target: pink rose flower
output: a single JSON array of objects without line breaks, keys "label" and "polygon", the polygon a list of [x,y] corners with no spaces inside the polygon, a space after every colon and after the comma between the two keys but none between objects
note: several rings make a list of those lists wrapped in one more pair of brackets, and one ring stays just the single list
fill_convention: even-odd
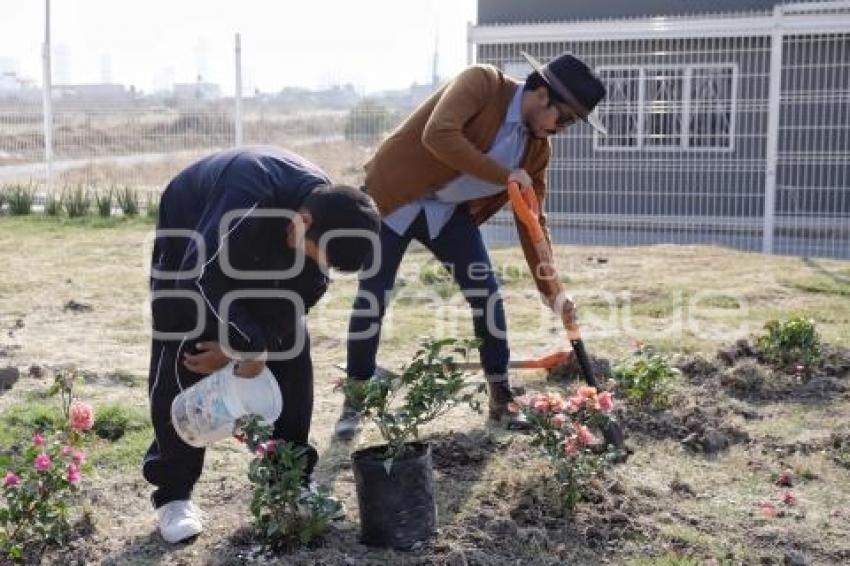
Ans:
[{"label": "pink rose flower", "polygon": [[577,391],[578,396],[585,399],[591,399],[595,398],[597,394],[597,390],[595,387],[587,386],[580,386]]},{"label": "pink rose flower", "polygon": [[567,421],[567,417],[562,413],[558,413],[552,417],[551,421],[553,426],[557,428],[562,428]]},{"label": "pink rose flower", "polygon": [[595,440],[595,438],[590,431],[585,425],[579,425],[577,428],[578,441],[580,445],[585,446],[592,444]]},{"label": "pink rose flower", "polygon": [[66,445],[62,447],[61,451],[61,455],[64,457],[68,457],[72,455],[73,451],[73,447],[68,445]]},{"label": "pink rose flower", "polygon": [[520,405],[518,403],[514,402],[509,402],[507,405],[507,410],[511,413],[518,413],[520,409]]},{"label": "pink rose flower", "polygon": [[72,484],[77,484],[81,478],[81,474],[78,466],[74,463],[70,463],[67,467],[67,473],[66,477],[68,482]]},{"label": "pink rose flower", "polygon": [[13,471],[7,471],[4,480],[4,487],[14,487],[20,485],[21,481],[19,476],[17,476]]},{"label": "pink rose flower", "polygon": [[787,469],[782,471],[776,481],[776,485],[783,487],[793,487],[793,473],[791,469]]},{"label": "pink rose flower", "polygon": [[80,401],[74,401],[69,408],[69,423],[72,429],[76,431],[86,431],[91,429],[94,424],[94,411],[90,404]]},{"label": "pink rose flower", "polygon": [[562,395],[557,393],[553,393],[548,396],[548,400],[550,405],[550,409],[554,412],[558,413],[563,412],[566,406],[566,402]]},{"label": "pink rose flower", "polygon": [[84,450],[74,451],[72,457],[73,463],[78,466],[80,466],[85,462],[86,458],[86,454]]},{"label": "pink rose flower", "polygon": [[584,401],[582,397],[576,396],[568,398],[567,402],[566,411],[571,414],[579,411],[583,405]]},{"label": "pink rose flower", "polygon": [[613,398],[610,392],[604,391],[598,395],[597,400],[598,407],[600,411],[606,413],[610,412],[613,408]]},{"label": "pink rose flower", "polygon": [[764,518],[771,519],[776,517],[778,513],[776,506],[771,503],[767,502],[763,502],[759,504],[759,510],[761,514]]},{"label": "pink rose flower", "polygon": [[786,490],[783,495],[783,503],[789,506],[794,506],[797,502],[797,498],[794,492],[790,490]]},{"label": "pink rose flower", "polygon": [[256,452],[258,456],[265,456],[275,452],[276,444],[276,440],[270,440],[260,444],[257,448]]},{"label": "pink rose flower", "polygon": [[532,407],[536,412],[540,413],[544,413],[549,411],[550,407],[549,402],[545,399],[539,399],[533,402]]},{"label": "pink rose flower", "polygon": [[573,456],[577,454],[579,450],[578,441],[574,435],[563,442],[565,454],[569,456]]},{"label": "pink rose flower", "polygon": [[51,466],[51,460],[49,456],[45,453],[41,453],[35,457],[34,462],[34,466],[37,471],[42,472],[49,470]]},{"label": "pink rose flower", "polygon": [[43,434],[41,433],[36,433],[32,438],[33,445],[38,446],[38,447],[43,446],[45,442],[45,438]]}]

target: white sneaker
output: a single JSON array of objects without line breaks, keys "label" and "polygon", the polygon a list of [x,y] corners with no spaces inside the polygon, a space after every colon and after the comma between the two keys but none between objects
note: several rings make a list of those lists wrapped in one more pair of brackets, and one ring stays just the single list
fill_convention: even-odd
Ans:
[{"label": "white sneaker", "polygon": [[199,534],[202,530],[202,524],[200,518],[200,509],[189,500],[176,500],[157,508],[157,512],[160,533],[165,541],[172,544],[184,541]]}]

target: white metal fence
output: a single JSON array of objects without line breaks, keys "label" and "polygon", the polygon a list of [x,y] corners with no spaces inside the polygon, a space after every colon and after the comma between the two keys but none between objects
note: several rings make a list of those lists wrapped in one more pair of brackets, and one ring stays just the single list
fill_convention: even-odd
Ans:
[{"label": "white metal fence", "polygon": [[[554,139],[546,207],[555,240],[562,243],[633,245],[659,243],[710,243],[772,253],[850,258],[850,1],[779,5],[772,14],[485,26],[471,28],[470,43],[478,62],[495,64],[510,74],[523,77],[529,70],[519,52],[526,51],[545,61],[569,51],[592,65],[606,84],[609,95],[599,111],[611,135],[601,139],[586,125],[575,126]],[[515,242],[511,218],[503,213],[486,233],[490,241]]]},{"label": "white metal fence", "polygon": [[[596,138],[588,126],[580,124],[554,139],[546,207],[554,239],[560,243],[630,245],[661,243],[711,243],[771,253],[850,258],[850,1],[780,5],[773,14],[471,27],[469,58],[497,65],[520,78],[528,72],[519,51],[525,50],[545,61],[569,50],[595,67],[607,85],[609,96],[599,109],[611,135]],[[48,184],[42,102],[0,101],[0,184],[33,183],[40,195],[82,186],[95,189],[128,186],[156,192],[181,168],[201,154],[238,143],[274,144],[294,149],[324,168],[335,180],[356,185],[363,181],[362,167],[378,141],[402,119],[404,112],[364,102],[350,109],[290,111],[270,98],[178,99],[156,101],[132,96],[120,102],[82,104],[54,96],[52,107],[52,154]],[[485,235],[493,242],[516,242],[512,218],[503,213],[487,226]]]},{"label": "white metal fence", "polygon": [[144,101],[103,104],[65,104],[56,100],[53,107],[52,160],[46,162],[42,109],[40,104],[25,105],[18,101],[0,101],[0,186],[22,183],[32,186],[41,197],[49,191],[58,192],[83,185],[93,190],[128,185],[148,193],[159,191],[175,173],[200,155],[235,145],[238,127],[244,144],[274,144],[297,151],[323,167],[336,181],[357,184],[362,182],[362,167],[375,145],[401,118],[401,113],[374,104],[362,103],[348,110],[288,111],[268,102],[246,99],[241,121],[235,118],[233,99],[216,102],[197,101],[166,104]]}]

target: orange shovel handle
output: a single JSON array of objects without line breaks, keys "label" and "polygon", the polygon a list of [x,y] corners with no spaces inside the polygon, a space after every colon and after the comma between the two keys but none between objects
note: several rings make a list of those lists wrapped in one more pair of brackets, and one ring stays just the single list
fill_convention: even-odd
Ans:
[{"label": "orange shovel handle", "polygon": [[531,188],[521,190],[520,185],[515,182],[509,182],[507,188],[508,195],[514,211],[522,224],[528,229],[531,237],[532,243],[536,244],[544,240],[545,236],[539,222],[540,209],[538,201],[535,194]]}]

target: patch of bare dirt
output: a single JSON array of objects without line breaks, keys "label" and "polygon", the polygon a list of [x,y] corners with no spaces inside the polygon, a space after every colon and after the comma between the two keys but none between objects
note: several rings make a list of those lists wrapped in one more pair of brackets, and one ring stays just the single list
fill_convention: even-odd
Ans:
[{"label": "patch of bare dirt", "polygon": [[665,439],[677,440],[686,448],[692,451],[707,454],[715,454],[735,444],[750,442],[750,436],[730,421],[734,413],[730,407],[717,404],[713,405],[704,403],[700,405],[674,406],[668,409],[650,410],[627,410],[623,419],[624,427],[631,434],[642,435],[656,440]]},{"label": "patch of bare dirt", "polygon": [[[581,372],[579,365],[575,357],[571,357],[569,362],[557,366],[547,370],[547,380],[555,382],[561,382],[584,381],[584,377]],[[591,354],[590,358],[592,370],[596,378],[604,382],[612,377],[612,368],[610,360],[606,358],[593,356]]]},{"label": "patch of bare dirt", "polygon": [[714,360],[708,360],[698,355],[677,357],[674,363],[683,373],[690,383],[712,387],[719,387],[728,395],[752,402],[794,401],[799,402],[819,402],[842,398],[850,398],[850,385],[847,381],[850,376],[850,349],[831,345],[823,345],[821,359],[810,368],[780,366],[769,361],[759,349],[743,338],[730,346],[719,349]]}]

